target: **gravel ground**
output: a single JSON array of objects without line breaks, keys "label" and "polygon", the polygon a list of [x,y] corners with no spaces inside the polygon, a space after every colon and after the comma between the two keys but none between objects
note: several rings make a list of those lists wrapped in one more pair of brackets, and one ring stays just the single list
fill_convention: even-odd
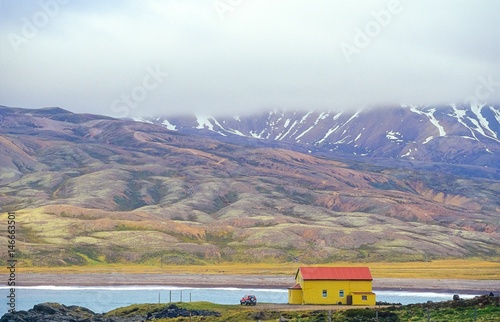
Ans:
[{"label": "gravel ground", "polygon": [[[134,285],[163,285],[170,286],[203,287],[276,288],[287,288],[293,286],[295,282],[293,276],[247,275],[195,274],[125,274],[121,273],[81,274],[72,274],[28,273],[16,275],[16,286],[36,286],[43,285],[66,286],[89,286]],[[454,292],[477,294],[496,293],[500,292],[500,280],[486,280],[428,279],[380,278],[376,278],[373,282],[373,288],[377,290],[402,290],[425,291]],[[7,285],[8,278],[7,274],[0,274],[0,283]]]}]

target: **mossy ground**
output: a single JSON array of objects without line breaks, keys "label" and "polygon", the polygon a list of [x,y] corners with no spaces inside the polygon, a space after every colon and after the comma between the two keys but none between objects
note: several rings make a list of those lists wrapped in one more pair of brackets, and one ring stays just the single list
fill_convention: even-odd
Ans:
[{"label": "mossy ground", "polygon": [[[277,321],[282,317],[288,321],[299,321],[303,322],[322,321],[342,322],[357,321],[374,321],[377,316],[379,322],[392,322],[403,321],[422,322],[431,320],[437,322],[471,321],[482,322],[498,321],[500,315],[499,296],[484,301],[488,304],[480,305],[474,299],[464,301],[458,305],[453,301],[449,301],[426,305],[407,305],[399,307],[393,306],[386,307],[337,309],[330,307],[323,309],[313,309],[302,306],[291,306],[281,309],[273,308],[265,304],[254,307],[247,307],[236,305],[221,305],[208,302],[174,303],[179,307],[189,310],[206,310],[219,312],[221,317],[208,316],[200,317],[196,316],[190,317],[182,317],[157,320],[161,321],[237,321],[241,322],[248,321]],[[142,304],[121,308],[108,312],[105,316],[122,316],[145,315],[149,312],[157,312],[169,306],[169,304]]]},{"label": "mossy ground", "polygon": [[[137,273],[146,274],[215,274],[238,275],[282,275],[291,276],[295,274],[298,267],[304,264],[298,263],[231,263],[196,265],[161,265],[157,263],[147,265],[129,264],[114,264],[98,263],[90,260],[86,266],[47,267],[22,267],[24,272],[88,273],[88,264],[92,266],[93,272],[116,272],[133,274]],[[441,279],[487,279],[500,280],[500,261],[484,261],[479,259],[457,260],[440,260],[425,262],[386,263],[382,262],[336,262],[324,265],[345,266],[354,266],[361,265],[369,267],[374,278],[418,278]]]}]

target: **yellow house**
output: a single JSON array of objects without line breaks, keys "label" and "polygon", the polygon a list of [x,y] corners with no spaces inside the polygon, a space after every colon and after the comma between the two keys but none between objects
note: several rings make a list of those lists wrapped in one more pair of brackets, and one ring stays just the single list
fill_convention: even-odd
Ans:
[{"label": "yellow house", "polygon": [[372,291],[372,283],[373,279],[370,271],[368,267],[300,267],[297,271],[295,278],[296,284],[292,287],[288,289],[288,304],[333,304],[374,306],[376,301],[376,295]]}]

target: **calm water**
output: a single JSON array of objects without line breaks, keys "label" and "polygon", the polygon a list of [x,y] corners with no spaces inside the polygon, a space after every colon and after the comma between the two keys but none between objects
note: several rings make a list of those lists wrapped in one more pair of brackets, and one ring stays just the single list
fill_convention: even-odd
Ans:
[{"label": "calm water", "polygon": [[[28,310],[36,304],[44,302],[55,302],[67,305],[76,305],[86,307],[97,313],[102,313],[120,307],[141,303],[166,303],[171,302],[208,301],[221,304],[239,304],[239,299],[246,294],[255,294],[259,302],[276,303],[287,303],[287,289],[251,289],[229,288],[187,288],[163,286],[133,286],[111,287],[69,287],[39,286],[37,287],[16,287],[16,310]],[[425,302],[429,300],[437,302],[452,299],[453,294],[449,293],[414,292],[392,291],[374,291],[377,295],[377,301],[382,301],[405,304]],[[5,286],[0,286],[0,296],[5,302],[0,303],[0,316],[8,311],[7,300],[9,293],[9,288]],[[464,298],[470,298],[476,295],[465,295],[459,294]]]}]

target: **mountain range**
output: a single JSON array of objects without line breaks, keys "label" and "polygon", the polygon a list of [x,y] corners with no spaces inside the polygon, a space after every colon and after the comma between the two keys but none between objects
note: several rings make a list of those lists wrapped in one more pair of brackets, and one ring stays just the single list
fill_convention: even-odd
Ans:
[{"label": "mountain range", "polygon": [[244,116],[231,116],[215,117],[203,115],[163,116],[144,118],[135,118],[135,120],[162,125],[171,130],[189,134],[201,134],[232,143],[239,143],[244,138],[258,139],[267,143],[277,143],[288,144],[288,147],[302,152],[332,154],[339,152],[359,156],[451,163],[456,164],[469,164],[500,167],[500,107],[495,105],[473,106],[459,106],[453,105],[432,107],[420,106],[390,107],[349,112],[344,111],[326,112],[307,111],[281,112],[276,111]]},{"label": "mountain range", "polygon": [[498,259],[500,247],[499,215],[500,211],[499,121],[500,111],[497,106],[468,107],[444,106],[382,108],[356,112],[271,112],[249,116],[204,117],[197,115],[144,117],[133,120],[70,112],[60,108],[29,109],[0,107],[0,203],[5,211],[16,211],[19,258],[25,265],[62,265],[107,262],[133,262],[167,264],[199,264],[223,261],[247,262],[299,260],[306,263],[330,262],[341,260],[426,260],[435,258],[481,257]]}]

